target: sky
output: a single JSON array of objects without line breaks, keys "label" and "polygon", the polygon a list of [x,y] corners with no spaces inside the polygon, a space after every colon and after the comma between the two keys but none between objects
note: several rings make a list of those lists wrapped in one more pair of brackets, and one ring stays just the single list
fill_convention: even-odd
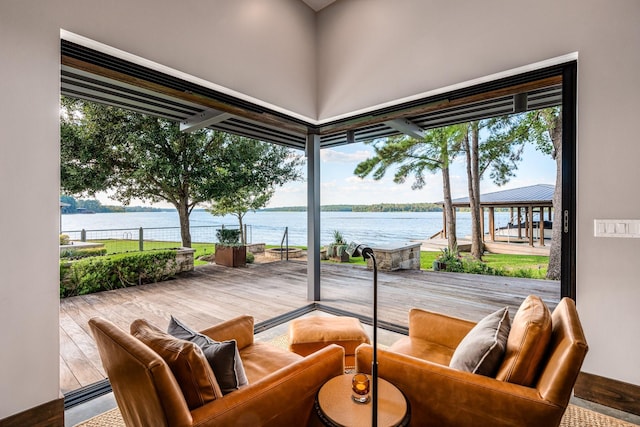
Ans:
[{"label": "sky", "polygon": [[[349,204],[356,205],[367,205],[381,203],[421,203],[438,202],[443,199],[441,173],[426,175],[426,184],[422,189],[412,190],[413,177],[403,184],[393,183],[393,171],[391,170],[381,179],[377,181],[370,176],[362,179],[353,174],[357,164],[373,155],[373,147],[362,142],[343,146],[321,150],[321,205]],[[556,165],[552,158],[537,151],[530,143],[525,150],[522,161],[519,165],[516,175],[508,184],[498,188],[488,177],[481,181],[481,193],[486,193],[538,184],[555,184]],[[306,165],[302,167],[303,181],[289,183],[277,189],[267,207],[307,206],[306,179]],[[464,156],[460,156],[451,166],[452,198],[468,196]],[[151,206],[163,208],[172,208],[172,204],[166,203],[151,204],[133,200],[129,206]],[[105,193],[96,196],[105,205],[119,205],[109,198]]]},{"label": "sky", "polygon": [[[358,163],[373,156],[373,148],[363,142],[334,148],[321,150],[321,205],[345,204],[412,203],[439,202],[443,199],[441,172],[426,176],[426,184],[422,189],[412,190],[413,178],[409,178],[404,184],[393,183],[393,171],[388,171],[384,177],[376,182],[371,176],[361,179],[353,174]],[[538,184],[555,184],[556,168],[555,161],[549,156],[536,151],[533,146],[527,145],[521,162],[514,178],[506,185],[498,188],[488,177],[481,181],[481,193],[486,193]],[[305,172],[305,181],[286,184],[277,190],[268,207],[297,206],[306,206],[306,169]],[[451,166],[452,198],[468,196],[466,171],[464,157],[460,156]]]}]

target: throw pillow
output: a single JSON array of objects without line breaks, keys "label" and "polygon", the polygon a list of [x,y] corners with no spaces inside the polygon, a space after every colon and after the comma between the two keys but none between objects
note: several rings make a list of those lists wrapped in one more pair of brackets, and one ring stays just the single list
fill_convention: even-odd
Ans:
[{"label": "throw pillow", "polygon": [[223,394],[226,394],[239,388],[248,385],[248,382],[239,352],[236,341],[232,340],[221,342],[216,341],[207,336],[193,330],[172,316],[168,328],[168,333],[175,337],[189,341],[197,345],[203,350],[204,354],[212,369]]},{"label": "throw pillow", "polygon": [[131,323],[130,330],[131,334],[145,344],[163,358],[171,370],[177,382],[181,389],[189,409],[195,409],[222,396],[222,394],[215,377],[201,349],[196,344],[170,336],[141,318]]},{"label": "throw pillow", "polygon": [[475,325],[463,339],[454,352],[449,366],[455,369],[469,372],[486,376],[494,376],[503,359],[506,344],[510,328],[510,323],[508,306],[487,316]]},{"label": "throw pillow", "polygon": [[526,386],[533,386],[537,377],[540,363],[545,355],[552,332],[552,316],[547,306],[539,296],[530,295],[523,302],[514,317],[506,348],[504,360],[498,371],[496,378],[500,380]]}]

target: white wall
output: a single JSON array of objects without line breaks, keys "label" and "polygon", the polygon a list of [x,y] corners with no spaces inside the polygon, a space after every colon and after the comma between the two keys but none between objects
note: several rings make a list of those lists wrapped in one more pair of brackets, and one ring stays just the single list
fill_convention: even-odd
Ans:
[{"label": "white wall", "polygon": [[58,273],[59,128],[58,119],[60,77],[60,30],[64,29],[242,92],[315,118],[315,14],[299,0],[217,0],[197,1],[143,0],[66,0],[50,1],[28,0],[1,0],[0,5],[0,201],[0,234],[4,243],[0,258],[0,343],[0,419],[59,398]]},{"label": "white wall", "polygon": [[337,2],[318,14],[318,111],[320,120],[358,109],[500,72],[573,52],[579,52],[578,66],[577,277],[577,303],[590,347],[583,371],[640,385],[640,324],[638,262],[640,239],[606,239],[593,237],[593,219],[598,218],[640,218],[640,169],[636,162],[640,157],[637,127],[640,93],[640,2],[632,0],[556,0],[524,1],[484,0],[480,2],[457,0],[351,0]]},{"label": "white wall", "polygon": [[[4,244],[0,254],[0,322],[3,326],[0,332],[0,419],[15,412],[56,399],[59,395],[58,280],[59,275],[57,261],[59,148],[58,140],[59,66],[59,29],[38,20],[22,20],[23,11],[3,3],[0,9],[0,122],[0,231]],[[19,9],[32,9],[36,13],[35,9],[25,5]]]},{"label": "white wall", "polygon": [[315,76],[315,13],[300,0],[189,0],[185,1],[163,0],[112,0],[108,1],[90,0],[57,0],[51,13],[58,13],[61,28],[191,75],[310,117],[316,117],[315,104],[316,95]]}]

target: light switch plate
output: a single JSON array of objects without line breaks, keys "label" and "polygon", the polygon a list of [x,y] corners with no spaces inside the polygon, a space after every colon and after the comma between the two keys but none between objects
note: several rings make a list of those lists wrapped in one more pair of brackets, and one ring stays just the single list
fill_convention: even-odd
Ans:
[{"label": "light switch plate", "polygon": [[631,238],[640,238],[640,220],[634,219],[594,219],[594,237],[608,237]]}]

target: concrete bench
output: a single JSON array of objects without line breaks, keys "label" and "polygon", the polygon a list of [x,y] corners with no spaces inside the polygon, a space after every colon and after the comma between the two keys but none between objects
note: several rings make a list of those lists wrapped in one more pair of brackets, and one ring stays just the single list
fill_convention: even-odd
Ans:
[{"label": "concrete bench", "polygon": [[[392,271],[402,269],[420,269],[420,254],[421,242],[398,242],[374,247],[372,249],[376,258],[378,269],[381,271]],[[367,260],[368,269],[373,267],[372,259]]]}]

